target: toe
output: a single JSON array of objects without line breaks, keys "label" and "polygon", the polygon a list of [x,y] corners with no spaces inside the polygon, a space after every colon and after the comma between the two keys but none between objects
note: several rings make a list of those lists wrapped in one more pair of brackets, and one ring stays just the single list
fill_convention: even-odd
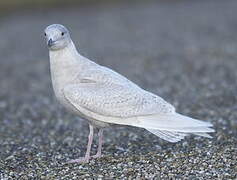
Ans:
[{"label": "toe", "polygon": [[100,158],[102,156],[99,154],[97,154],[91,157],[95,159],[96,158]]},{"label": "toe", "polygon": [[89,158],[81,157],[83,158],[80,158],[68,161],[67,163],[71,164],[72,163],[88,163],[89,162]]}]

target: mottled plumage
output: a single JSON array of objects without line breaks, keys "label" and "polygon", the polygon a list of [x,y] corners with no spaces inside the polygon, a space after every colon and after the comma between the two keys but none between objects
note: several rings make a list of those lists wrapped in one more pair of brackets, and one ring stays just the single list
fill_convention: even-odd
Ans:
[{"label": "mottled plumage", "polygon": [[[61,25],[50,25],[45,31],[50,54],[50,64],[53,86],[57,99],[69,110],[90,121],[90,131],[93,131],[93,126],[101,128],[106,127],[112,124],[127,125],[144,128],[163,139],[172,142],[176,142],[182,139],[190,133],[201,136],[210,137],[206,132],[214,132],[210,123],[197,120],[181,115],[175,112],[175,108],[160,97],[141,88],[123,76],[110,69],[95,63],[80,55],[77,51],[70,37],[68,30]],[[90,155],[89,156],[93,134],[90,133],[86,157],[82,159],[75,160],[74,162],[89,161]],[[99,157],[100,155],[102,143],[101,141],[97,155]],[[100,133],[102,141],[102,130]]]}]

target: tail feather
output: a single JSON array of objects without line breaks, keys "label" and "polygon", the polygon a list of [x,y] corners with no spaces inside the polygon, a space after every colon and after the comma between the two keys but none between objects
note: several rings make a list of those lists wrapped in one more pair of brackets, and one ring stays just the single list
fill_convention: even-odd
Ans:
[{"label": "tail feather", "polygon": [[188,134],[184,133],[172,132],[167,131],[163,131],[151,129],[145,129],[157,136],[167,141],[174,143],[179,141],[183,139],[184,139],[184,137]]},{"label": "tail feather", "polygon": [[191,133],[198,136],[200,136],[208,138],[212,138],[212,136],[207,133]]},{"label": "tail feather", "polygon": [[214,125],[208,122],[204,122],[199,120],[193,119],[189,117],[181,115],[177,113],[173,113],[175,114],[163,115],[164,116],[159,115],[151,116],[147,118],[139,119],[140,121],[140,125],[150,132],[163,139],[170,142],[174,143],[179,141],[185,138],[185,136],[192,134],[204,137],[211,138],[213,137],[207,133],[214,132],[214,129],[210,128]]},{"label": "tail feather", "polygon": [[177,113],[172,113],[174,114],[158,115],[148,116],[138,117],[139,122],[140,123],[133,126],[135,126],[142,127],[146,129],[152,129],[165,131],[189,133],[201,133],[214,132],[214,129],[210,128],[213,126],[211,123],[202,121],[185,116]]},{"label": "tail feather", "polygon": [[207,127],[187,127],[182,128],[160,128],[160,130],[164,130],[168,131],[177,132],[192,133],[204,133],[209,132],[207,133],[215,132],[215,130],[211,128]]},{"label": "tail feather", "polygon": [[191,133],[175,132],[166,131],[151,129],[145,129],[147,130],[153,134],[167,141],[174,143],[179,141],[183,139],[184,139],[184,137],[192,134],[204,137],[211,138],[213,137],[206,133]]}]

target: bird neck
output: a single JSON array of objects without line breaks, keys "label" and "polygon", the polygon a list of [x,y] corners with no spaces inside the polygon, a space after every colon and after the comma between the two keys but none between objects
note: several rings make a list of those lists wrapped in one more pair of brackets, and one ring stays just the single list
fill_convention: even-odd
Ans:
[{"label": "bird neck", "polygon": [[77,51],[75,46],[73,42],[71,41],[65,48],[58,50],[51,50],[49,51],[50,61],[51,64],[57,64],[61,63],[59,64],[66,62],[66,64],[70,64],[74,62],[78,61],[78,56],[80,56],[80,55]]},{"label": "bird neck", "polygon": [[78,53],[73,42],[71,41],[69,45],[66,47],[60,50],[52,51],[49,52],[50,60],[50,68],[53,84],[60,85],[61,83],[65,85],[66,82],[66,84],[68,83],[80,73],[81,69],[86,62],[86,59]]}]

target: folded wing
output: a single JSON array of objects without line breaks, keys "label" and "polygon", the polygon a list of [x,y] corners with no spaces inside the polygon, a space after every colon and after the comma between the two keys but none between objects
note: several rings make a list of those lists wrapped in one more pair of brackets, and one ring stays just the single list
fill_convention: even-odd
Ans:
[{"label": "folded wing", "polygon": [[137,86],[129,81],[120,80],[120,76],[115,78],[118,83],[113,83],[113,77],[110,77],[110,81],[107,81],[105,73],[100,77],[95,78],[92,73],[89,79],[85,79],[80,83],[67,85],[63,90],[65,98],[80,112],[94,119],[109,123],[134,126],[144,128],[165,140],[172,142],[176,142],[184,138],[186,135],[193,134],[206,137],[211,137],[206,133],[215,131],[211,128],[212,124],[198,120],[176,113],[174,107],[155,94],[146,91]]},{"label": "folded wing", "polygon": [[114,84],[95,83],[82,83],[69,85],[64,88],[64,95],[74,106],[79,107],[79,106],[97,114],[99,114],[103,116],[107,116],[121,118],[127,118],[157,114],[163,114],[172,113],[175,111],[174,107],[166,102],[161,98],[153,94],[136,87],[125,86]]}]

